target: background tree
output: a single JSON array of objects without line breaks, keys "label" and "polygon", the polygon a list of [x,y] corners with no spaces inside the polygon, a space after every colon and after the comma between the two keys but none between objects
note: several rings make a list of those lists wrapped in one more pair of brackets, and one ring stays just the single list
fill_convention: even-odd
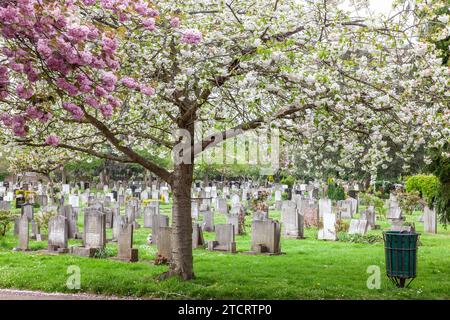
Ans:
[{"label": "background tree", "polygon": [[[423,137],[433,130],[434,142],[447,138],[441,129],[448,120],[448,113],[443,117],[436,117],[447,105],[442,97],[448,84],[448,70],[438,63],[432,48],[410,40],[421,21],[416,20],[414,9],[406,8],[392,19],[360,18],[339,8],[338,1],[217,1],[130,1],[121,0],[111,1],[44,1],[3,1],[0,8],[0,29],[3,45],[3,63],[0,68],[2,123],[13,132],[11,140],[19,144],[40,148],[49,146],[79,152],[114,161],[139,164],[171,185],[173,196],[173,260],[168,275],[178,275],[185,279],[193,278],[191,200],[190,189],[193,178],[195,157],[222,140],[231,139],[248,130],[293,127],[304,143],[320,137],[332,147],[345,146],[344,160],[362,158],[367,167],[373,167],[388,159],[384,136],[403,146],[402,153],[406,155],[427,142]],[[154,146],[174,152],[173,168],[167,169],[139,153]],[[196,121],[216,132],[206,137],[194,137]],[[367,151],[356,143],[360,140],[372,141]]]}]

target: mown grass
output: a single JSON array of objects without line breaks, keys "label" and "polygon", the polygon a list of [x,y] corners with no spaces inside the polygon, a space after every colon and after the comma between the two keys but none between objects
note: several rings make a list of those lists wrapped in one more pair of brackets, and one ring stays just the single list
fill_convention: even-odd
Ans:
[{"label": "mown grass", "polygon": [[[11,251],[18,243],[11,230],[6,237],[0,239],[0,287],[70,293],[75,291],[67,289],[66,282],[68,278],[67,267],[74,265],[79,266],[81,271],[81,292],[125,296],[140,296],[170,299],[450,299],[450,230],[445,230],[440,226],[438,235],[423,234],[423,224],[416,223],[417,230],[421,232],[418,267],[418,276],[408,289],[398,289],[390,283],[385,274],[384,250],[382,242],[371,244],[320,241],[316,239],[317,229],[307,229],[305,240],[282,239],[282,251],[286,254],[279,256],[266,256],[246,255],[241,253],[249,250],[251,241],[249,234],[237,237],[237,245],[239,253],[234,255],[207,251],[203,249],[194,250],[195,280],[187,282],[172,278],[161,282],[154,279],[160,274],[167,270],[167,266],[156,266],[152,264],[156,251],[156,247],[147,245],[146,240],[150,230],[142,228],[135,231],[135,247],[139,248],[140,262],[132,264],[119,262],[108,259],[91,259],[68,255],[50,255],[35,251],[46,248],[46,242],[31,241],[30,246],[34,252],[24,253]],[[372,265],[380,266],[381,272],[381,290],[368,290],[366,283],[368,277],[367,268]],[[116,255],[116,244],[108,244],[108,255]],[[216,215],[216,223],[225,223],[225,216]],[[162,207],[164,213],[170,215],[170,205]],[[205,238],[209,240],[214,238],[214,234],[206,233]],[[277,218],[281,213],[273,211],[270,216]],[[81,244],[81,241],[70,241],[71,245]],[[387,228],[388,224],[381,220],[382,227]],[[409,220],[416,221],[418,213]],[[375,234],[381,234],[381,231],[370,231]],[[250,226],[246,229],[250,235]],[[143,225],[142,217],[139,222]]]}]

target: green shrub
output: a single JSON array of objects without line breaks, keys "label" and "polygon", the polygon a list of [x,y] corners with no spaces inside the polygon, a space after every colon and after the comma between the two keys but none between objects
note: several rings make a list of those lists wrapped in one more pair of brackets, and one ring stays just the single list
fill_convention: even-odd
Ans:
[{"label": "green shrub", "polygon": [[370,234],[363,235],[357,234],[350,234],[342,232],[341,231],[338,235],[339,241],[354,243],[360,243],[369,244],[380,243],[384,242],[382,236],[378,235]]},{"label": "green shrub", "polygon": [[385,202],[380,198],[378,196],[365,193],[361,193],[360,196],[361,204],[365,206],[373,206],[375,210],[376,213],[381,216],[386,216],[387,210],[385,206]]},{"label": "green shrub", "polygon": [[417,175],[415,176],[407,177],[405,186],[406,192],[410,193],[416,191],[414,192],[418,192],[421,197],[431,205],[438,193],[440,185],[439,179],[433,175]]},{"label": "green shrub", "polygon": [[290,175],[283,177],[280,182],[282,185],[286,185],[290,188],[292,188],[296,180],[294,176]]},{"label": "green shrub", "polygon": [[345,200],[345,192],[343,187],[334,183],[330,183],[328,186],[328,190],[327,194],[329,199],[336,201],[343,200]]},{"label": "green shrub", "polygon": [[5,210],[1,210],[0,213],[0,237],[3,237],[9,229],[10,225],[14,218],[13,212]]},{"label": "green shrub", "polygon": [[49,220],[57,215],[57,212],[55,211],[47,211],[45,212],[41,212],[40,214],[36,214],[34,218],[35,221],[38,226],[40,231],[43,232],[43,231],[47,233],[48,229]]},{"label": "green shrub", "polygon": [[419,209],[419,206],[423,205],[419,192],[415,191],[412,192],[398,193],[397,196],[399,203],[399,205],[403,212],[408,215],[412,215],[415,210]]}]

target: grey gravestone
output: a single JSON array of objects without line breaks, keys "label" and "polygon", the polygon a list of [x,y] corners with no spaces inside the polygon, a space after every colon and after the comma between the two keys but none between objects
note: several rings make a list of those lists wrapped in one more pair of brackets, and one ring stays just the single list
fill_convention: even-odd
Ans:
[{"label": "grey gravestone", "polygon": [[362,212],[361,213],[361,219],[363,220],[367,220],[368,224],[368,229],[377,229],[378,227],[376,224],[376,216],[375,211],[373,206],[369,206],[367,209]]},{"label": "grey gravestone", "polygon": [[106,228],[113,228],[113,218],[114,220],[113,212],[111,208],[104,208],[104,210],[106,221]]},{"label": "grey gravestone", "polygon": [[22,205],[21,210],[22,215],[24,215],[29,218],[27,219],[30,221],[32,221],[34,217],[34,212],[32,204],[27,203],[27,204]]},{"label": "grey gravestone", "polygon": [[337,240],[336,227],[336,218],[335,214],[331,213],[325,213],[322,218],[322,223],[323,225],[321,229],[319,230],[318,235],[318,239],[321,240],[328,240],[335,241]]},{"label": "grey gravestone", "polygon": [[354,234],[365,235],[367,231],[368,224],[367,220],[357,219],[352,219],[350,222],[350,224],[348,234]]},{"label": "grey gravestone", "polygon": [[48,251],[56,251],[62,253],[68,252],[68,221],[66,217],[58,215],[49,220],[48,231]]},{"label": "grey gravestone", "polygon": [[264,221],[269,220],[269,215],[267,211],[263,211],[259,210],[253,214],[253,221]]},{"label": "grey gravestone", "polygon": [[259,254],[265,253],[272,254],[281,254],[281,247],[280,243],[281,233],[281,226],[279,222],[275,221],[253,221],[252,226],[252,243],[251,252]]},{"label": "grey gravestone", "polygon": [[29,250],[29,221],[27,216],[24,215],[20,218],[19,223],[19,244],[16,250],[21,251],[25,251]]},{"label": "grey gravestone", "polygon": [[172,228],[168,227],[159,227],[156,239],[156,242],[158,253],[157,252],[158,257],[157,259],[161,261],[170,262],[172,259]]},{"label": "grey gravestone", "polygon": [[342,200],[337,202],[338,209],[340,213],[340,218],[343,219],[351,219],[353,218],[353,214],[352,205],[353,207],[352,201],[348,200]]},{"label": "grey gravestone", "polygon": [[304,217],[298,212],[296,203],[288,200],[283,202],[281,215],[281,219],[284,226],[284,234],[289,237],[304,238]]},{"label": "grey gravestone", "polygon": [[220,198],[218,198],[217,201],[217,208],[218,212],[224,214],[228,214],[228,207],[226,199]]},{"label": "grey gravestone", "polygon": [[72,247],[71,249],[73,254],[89,257],[94,257],[96,253],[105,248],[106,240],[106,219],[105,214],[99,211],[93,210],[85,210],[84,218],[83,247]]},{"label": "grey gravestone", "polygon": [[148,206],[144,208],[144,228],[152,228],[152,217],[157,214],[156,209],[156,207],[152,206]]},{"label": "grey gravestone", "polygon": [[124,261],[133,262],[138,262],[138,249],[133,248],[133,231],[134,229],[132,224],[127,222],[126,218],[118,223],[118,252],[117,259]]},{"label": "grey gravestone", "polygon": [[233,225],[225,224],[220,224],[215,226],[216,235],[214,241],[208,241],[208,250],[213,251],[223,251],[232,253],[236,253],[236,247],[234,227]]},{"label": "grey gravestone", "polygon": [[123,206],[125,203],[125,197],[124,195],[120,195],[119,194],[118,199],[119,206]]},{"label": "grey gravestone", "polygon": [[152,217],[152,237],[153,241],[157,241],[157,238],[159,230],[162,227],[168,227],[169,225],[169,217],[164,215],[158,214],[153,216]]},{"label": "grey gravestone", "polygon": [[214,212],[210,211],[206,211],[202,212],[203,217],[202,230],[205,232],[213,232],[215,228],[214,227]]},{"label": "grey gravestone", "polygon": [[198,223],[194,223],[193,225],[192,242],[193,240],[192,247],[194,249],[201,247],[204,247],[205,243],[204,241],[202,229]]},{"label": "grey gravestone", "polygon": [[352,217],[356,215],[358,212],[358,200],[354,198],[350,197],[346,200],[351,202],[351,215]]},{"label": "grey gravestone", "polygon": [[120,215],[120,214],[115,216],[113,223],[112,237],[111,241],[113,242],[117,242],[119,235],[119,230],[121,223],[122,225],[128,223],[128,219],[125,217]]},{"label": "grey gravestone", "polygon": [[320,199],[319,202],[319,216],[321,219],[324,215],[325,214],[331,214],[332,212],[332,204],[330,199]]},{"label": "grey gravestone", "polygon": [[319,214],[319,208],[317,204],[313,204],[307,205],[304,204],[302,207],[302,211],[304,219],[304,225],[309,228],[312,227],[319,227],[319,223],[320,219]]},{"label": "grey gravestone", "polygon": [[192,219],[197,220],[198,220],[199,216],[199,203],[195,200],[191,202],[191,215]]},{"label": "grey gravestone", "polygon": [[131,204],[127,204],[126,209],[126,216],[128,219],[129,223],[132,223],[134,228],[135,229],[139,229],[140,227],[139,223],[136,221],[137,215],[137,210],[138,210],[136,206]]},{"label": "grey gravestone", "polygon": [[235,235],[239,235],[243,233],[243,232],[241,229],[239,221],[239,216],[237,215],[227,215],[227,224],[232,224],[234,227]]},{"label": "grey gravestone", "polygon": [[436,213],[434,209],[432,210],[427,206],[425,206],[424,211],[423,220],[424,218],[424,232],[429,233],[436,234],[437,232]]}]

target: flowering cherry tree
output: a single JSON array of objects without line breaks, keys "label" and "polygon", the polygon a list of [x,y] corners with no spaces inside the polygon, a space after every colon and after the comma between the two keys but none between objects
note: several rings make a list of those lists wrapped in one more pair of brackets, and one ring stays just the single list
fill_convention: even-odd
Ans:
[{"label": "flowering cherry tree", "polygon": [[[173,262],[167,275],[178,275],[185,279],[193,278],[191,200],[190,190],[195,156],[215,143],[215,139],[206,139],[196,144],[194,139],[189,140],[192,152],[188,154],[175,148],[186,134],[193,137],[196,121],[218,132],[210,137],[231,138],[238,132],[274,125],[295,133],[305,145],[317,141],[344,148],[343,158],[360,157],[368,164],[386,160],[385,136],[405,145],[405,151],[416,143],[426,143],[423,134],[433,132],[436,144],[449,134],[443,127],[448,121],[448,71],[437,59],[433,47],[413,38],[422,23],[414,18],[414,9],[406,8],[393,18],[361,18],[339,6],[339,1],[256,0],[252,1],[222,0],[165,0],[152,2],[144,0],[67,0],[57,1],[35,0],[5,0],[0,3],[0,25],[2,52],[0,71],[0,96],[1,120],[13,143],[38,148],[65,149],[115,161],[139,164],[170,184],[173,192]],[[154,146],[181,154],[184,161],[174,163],[171,172],[145,156],[143,151]],[[369,141],[368,148],[363,150],[354,140],[363,137]]]}]

